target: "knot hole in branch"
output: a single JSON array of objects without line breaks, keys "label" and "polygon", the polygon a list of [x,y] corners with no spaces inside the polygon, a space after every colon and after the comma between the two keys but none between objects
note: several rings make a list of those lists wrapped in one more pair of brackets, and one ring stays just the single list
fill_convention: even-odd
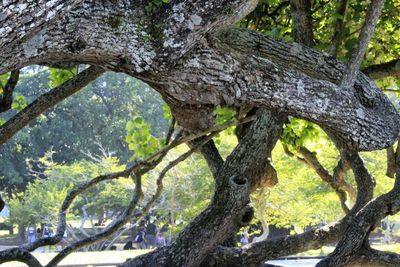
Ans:
[{"label": "knot hole in branch", "polygon": [[230,178],[230,182],[234,184],[239,186],[243,186],[247,185],[247,181],[248,182],[246,178],[241,177],[237,175],[235,175]]}]

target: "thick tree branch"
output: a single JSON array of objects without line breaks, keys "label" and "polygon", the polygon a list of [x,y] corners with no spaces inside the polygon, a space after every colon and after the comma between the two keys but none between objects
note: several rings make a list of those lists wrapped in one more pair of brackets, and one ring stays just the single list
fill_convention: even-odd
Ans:
[{"label": "thick tree branch", "polygon": [[9,251],[5,256],[5,254],[1,252],[0,263],[0,264],[3,263],[13,261],[17,261],[22,262],[26,264],[30,267],[42,267],[42,265],[29,251],[18,249],[20,248],[14,248],[9,250]]},{"label": "thick tree branch", "polygon": [[[322,126],[327,126],[339,132],[344,144],[350,143],[362,151],[387,147],[398,137],[400,120],[397,113],[386,98],[370,80],[359,74],[354,90],[341,90],[336,86],[320,79],[337,82],[343,74],[344,65],[331,58],[297,44],[289,44],[266,37],[259,33],[251,33],[236,29],[209,39],[203,45],[198,42],[202,37],[243,16],[253,8],[256,1],[230,1],[224,8],[221,1],[174,1],[167,5],[162,16],[149,15],[144,11],[143,2],[127,2],[120,0],[117,6],[109,1],[85,1],[82,5],[74,6],[71,12],[66,12],[55,22],[48,24],[45,30],[33,33],[22,43],[6,43],[7,49],[0,51],[0,61],[5,62],[0,68],[0,72],[34,63],[47,64],[59,62],[77,62],[98,65],[108,69],[125,72],[148,82],[159,90],[169,104],[173,103],[177,106],[191,106],[210,113],[216,105],[230,106],[237,105],[263,106],[279,110],[317,123]],[[210,124],[206,123],[212,116],[203,115],[199,117],[197,131],[209,128]],[[195,44],[199,44],[198,49],[187,53]],[[179,123],[184,126],[183,118],[176,117]],[[103,42],[99,42],[94,36],[102,36]],[[162,21],[163,28],[156,25],[158,20]],[[201,17],[202,12],[209,12],[207,17]],[[219,12],[229,9],[222,17]],[[29,48],[27,56],[23,43]],[[199,14],[193,14],[193,10],[201,10]]]},{"label": "thick tree branch", "polygon": [[[360,73],[354,90],[343,90],[331,83],[319,79],[323,79],[338,83],[345,66],[331,57],[321,55],[308,48],[295,43],[290,44],[282,42],[277,46],[277,40],[249,31],[235,29],[208,40],[212,48],[202,48],[184,60],[181,67],[164,76],[140,76],[163,94],[169,103],[173,102],[178,107],[184,103],[204,107],[214,105],[243,106],[266,106],[287,112],[297,117],[302,117],[335,130],[342,140],[342,145],[351,144],[357,149],[367,150],[385,147],[394,142],[399,134],[400,116],[378,87]],[[177,121],[184,127],[198,130],[208,125],[210,116],[201,115],[196,121],[190,120],[190,124],[185,123],[187,119],[176,116]],[[376,133],[386,135],[378,138]],[[392,141],[383,144],[384,139]],[[198,97],[201,90],[201,98]]]},{"label": "thick tree branch", "polygon": [[400,75],[400,59],[396,59],[391,61],[379,64],[369,66],[363,69],[362,72],[364,73],[372,79],[374,80],[381,79],[389,77],[399,77]]},{"label": "thick tree branch", "polygon": [[[271,112],[266,111],[259,113],[258,120],[246,136],[227,159],[218,174],[216,181],[216,191],[212,201],[208,207],[186,227],[184,231],[179,234],[174,243],[167,247],[160,248],[148,255],[135,258],[126,262],[123,266],[197,266],[211,250],[224,241],[239,229],[240,227],[249,223],[252,216],[252,209],[248,206],[249,200],[249,194],[255,184],[260,180],[264,179],[265,173],[265,169],[269,161],[267,157],[259,157],[259,155],[269,154],[274,146],[281,132],[283,121],[280,115],[275,115]],[[249,163],[259,162],[255,166]],[[207,238],[212,235],[214,238]]]},{"label": "thick tree branch", "polygon": [[75,93],[104,73],[103,69],[99,67],[91,66],[63,84],[40,96],[25,108],[10,119],[7,122],[0,126],[0,144],[4,143],[16,133],[38,116],[61,101]]},{"label": "thick tree branch", "polygon": [[380,267],[395,267],[399,266],[400,260],[400,255],[396,253],[381,251],[373,249],[368,246],[363,246],[355,258],[350,261],[349,264],[351,266],[357,266]]},{"label": "thick tree branch", "polygon": [[[368,237],[370,233],[385,216],[396,214],[400,209],[400,163],[397,166],[397,175],[395,184],[393,188],[390,192],[383,195],[365,205],[357,214],[344,234],[342,238],[337,245],[335,251],[326,258],[316,265],[319,267],[338,266],[344,266],[353,260],[358,261],[360,256],[358,253],[363,253],[363,249],[368,248]],[[382,252],[380,255],[385,255],[386,260],[387,259],[393,256],[398,265],[400,256],[390,253],[390,254]],[[380,261],[380,266],[395,266],[388,264],[383,265],[384,261]],[[378,258],[374,257],[374,260],[382,260]]]},{"label": "thick tree branch", "polygon": [[13,97],[13,92],[18,82],[19,78],[20,71],[19,70],[15,70],[11,72],[7,82],[5,86],[3,86],[0,82],[0,89],[2,89],[1,97],[0,102],[0,113],[11,109],[12,105]]},{"label": "thick tree branch", "polygon": [[[83,62],[96,65],[101,62],[111,69],[123,65],[132,71],[138,73],[150,70],[164,70],[170,67],[181,57],[193,48],[207,33],[212,32],[233,24],[249,13],[256,7],[257,1],[233,0],[235,1],[221,0],[204,1],[200,0],[186,0],[172,1],[168,4],[163,4],[161,13],[158,8],[150,12],[146,12],[147,1],[112,0],[98,1],[65,1],[57,0],[46,3],[46,1],[27,5],[8,5],[4,7],[4,13],[0,13],[0,21],[10,19],[9,23],[0,28],[0,63],[0,73],[28,65],[35,64],[55,65],[64,62]],[[17,25],[23,25],[29,23],[29,27],[19,29]],[[102,36],[104,42],[99,42],[94,36]],[[46,50],[50,53],[41,53]],[[58,39],[61,34],[62,40]]]},{"label": "thick tree branch", "polygon": [[370,39],[374,30],[382,9],[385,0],[371,0],[371,3],[367,12],[366,18],[363,26],[361,30],[359,38],[351,57],[348,63],[347,69],[342,78],[340,86],[344,88],[349,88],[353,87],[355,81],[359,70]]}]

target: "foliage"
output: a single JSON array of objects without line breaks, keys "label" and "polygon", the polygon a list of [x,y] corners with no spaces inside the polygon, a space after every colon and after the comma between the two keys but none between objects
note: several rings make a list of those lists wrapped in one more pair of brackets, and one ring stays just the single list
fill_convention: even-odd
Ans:
[{"label": "foliage", "polygon": [[[99,175],[108,171],[119,171],[125,166],[119,166],[117,158],[109,157],[102,157],[93,162],[83,160],[70,165],[59,165],[51,160],[52,153],[47,153],[45,157],[39,159],[44,169],[43,173],[34,174],[45,178],[38,178],[29,183],[25,192],[16,193],[9,203],[11,212],[10,223],[34,224],[41,223],[56,224],[58,212],[68,192],[73,188]],[[119,212],[127,205],[129,196],[132,193],[133,187],[132,181],[125,179],[118,180],[100,184],[76,199],[71,209],[70,218],[73,214],[82,216],[82,208],[84,205],[89,215],[100,215],[108,211]]]},{"label": "foliage", "polygon": [[148,2],[146,6],[145,7],[146,12],[150,13],[156,9],[160,8],[163,6],[161,5],[167,4],[171,1],[169,0],[148,0]]},{"label": "foliage", "polygon": [[65,69],[59,69],[50,67],[49,70],[49,76],[50,80],[49,84],[52,88],[60,86],[61,84],[70,79],[74,77],[78,72],[78,68],[77,66],[73,66],[73,67]]},{"label": "foliage", "polygon": [[[35,178],[29,174],[26,159],[35,159],[43,157],[46,151],[50,149],[55,152],[53,160],[58,163],[71,164],[76,161],[87,159],[86,153],[99,154],[99,144],[112,154],[117,152],[121,161],[126,161],[131,155],[125,140],[125,127],[129,119],[141,115],[151,126],[152,135],[159,137],[167,127],[167,123],[162,116],[162,109],[163,103],[157,93],[145,84],[125,75],[119,75],[107,73],[83,90],[64,101],[54,108],[39,116],[36,121],[23,129],[5,144],[0,147],[0,178],[0,187],[5,189],[6,193],[11,196],[12,192],[18,192],[23,191],[29,181]],[[27,104],[31,102],[38,96],[48,91],[48,86],[51,81],[50,72],[47,68],[39,67],[29,67],[20,75],[20,79],[15,91],[15,95],[24,97]],[[15,114],[16,110],[11,110],[0,115],[0,120],[5,121]],[[32,163],[35,170],[40,172],[40,167]],[[19,106],[23,107],[26,103],[18,102]]]},{"label": "foliage", "polygon": [[126,141],[130,149],[134,154],[133,158],[144,158],[152,154],[157,151],[160,147],[160,140],[159,140],[151,134],[151,129],[150,125],[146,123],[142,117],[138,116],[132,120],[127,123],[126,128]]}]

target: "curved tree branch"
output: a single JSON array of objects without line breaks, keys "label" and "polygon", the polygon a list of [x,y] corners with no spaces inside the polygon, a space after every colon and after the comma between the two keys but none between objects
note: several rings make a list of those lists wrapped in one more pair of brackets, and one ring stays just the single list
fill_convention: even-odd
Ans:
[{"label": "curved tree branch", "polygon": [[105,239],[117,231],[129,221],[130,217],[138,203],[143,197],[143,194],[141,186],[141,174],[134,174],[135,185],[135,189],[132,197],[127,207],[118,219],[99,233],[74,243],[70,245],[65,248],[54,257],[45,267],[51,267],[56,266],[63,259],[72,252],[87,245],[92,244]]},{"label": "curved tree branch", "polygon": [[81,72],[76,76],[65,82],[63,84],[40,96],[34,101],[2,125],[0,127],[0,144],[4,143],[16,133],[38,116],[61,101],[77,92],[106,71],[100,67],[92,66]]}]

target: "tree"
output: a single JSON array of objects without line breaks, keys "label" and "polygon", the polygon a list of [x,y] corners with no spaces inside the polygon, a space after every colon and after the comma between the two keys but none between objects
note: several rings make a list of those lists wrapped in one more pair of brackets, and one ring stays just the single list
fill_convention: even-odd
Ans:
[{"label": "tree", "polygon": [[[11,84],[18,69],[33,64],[64,67],[79,63],[92,65],[72,78],[39,97],[0,127],[0,144],[4,142],[44,111],[82,88],[108,70],[126,73],[144,81],[160,93],[171,109],[174,118],[185,131],[179,134],[164,148],[120,172],[101,175],[71,191],[67,196],[59,213],[59,223],[56,236],[25,246],[0,253],[0,262],[16,259],[32,265],[40,263],[28,252],[41,245],[59,242],[65,229],[65,213],[74,198],[89,187],[101,181],[132,175],[136,185],[135,192],[121,218],[103,232],[64,250],[50,262],[49,267],[57,264],[62,257],[73,250],[116,231],[132,214],[142,195],[140,176],[156,166],[171,146],[188,141],[193,148],[169,164],[160,174],[157,180],[157,190],[152,200],[158,197],[166,171],[197,149],[204,156],[214,176],[215,190],[209,205],[179,234],[175,242],[143,256],[127,261],[123,266],[227,266],[258,265],[267,259],[320,247],[325,244],[340,240],[336,250],[322,262],[319,266],[339,266],[366,261],[376,264],[394,266],[400,262],[399,255],[374,251],[369,247],[368,238],[370,231],[382,218],[399,210],[399,170],[394,188],[388,193],[373,200],[374,179],[365,167],[358,151],[383,149],[392,145],[399,137],[400,117],[396,109],[378,87],[359,68],[383,5],[382,0],[372,0],[358,38],[352,42],[347,66],[334,57],[340,52],[335,48],[332,56],[310,48],[314,44],[311,1],[294,1],[276,6],[276,11],[290,4],[293,39],[299,43],[279,40],[253,30],[229,27],[250,13],[257,5],[257,1],[236,0],[232,1],[75,1],[56,0],[46,3],[41,1],[19,4],[3,3],[0,20],[3,24],[0,29],[0,73],[11,72],[8,79]],[[277,174],[270,161],[272,151],[281,135],[288,116],[298,117],[316,123],[328,134],[339,150],[341,157],[353,170],[358,192],[354,205],[342,220],[331,226],[276,240],[265,240],[243,248],[221,246],[242,227],[249,224],[253,216],[249,195],[261,186],[274,186],[277,182]],[[220,128],[216,127],[213,111],[218,105],[239,111],[235,124],[244,124],[237,133],[240,142],[224,161],[211,139]],[[334,34],[334,41],[340,43],[341,23],[346,11],[338,7],[337,23],[338,34]],[[393,75],[393,65],[389,64],[383,75]],[[371,66],[367,72],[371,78],[378,72]],[[326,36],[320,36],[321,40],[326,41]],[[353,7],[364,8],[362,4]]]}]

